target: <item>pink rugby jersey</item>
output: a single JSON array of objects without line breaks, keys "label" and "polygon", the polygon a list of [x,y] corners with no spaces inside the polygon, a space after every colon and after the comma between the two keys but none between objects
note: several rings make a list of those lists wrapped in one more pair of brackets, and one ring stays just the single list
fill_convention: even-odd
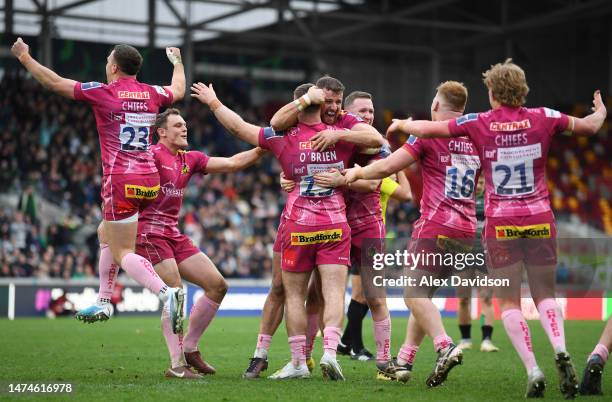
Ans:
[{"label": "pink rugby jersey", "polygon": [[[375,191],[369,192],[359,192],[350,190],[346,191],[347,210],[346,214],[349,225],[352,229],[375,223],[383,219],[382,214],[382,210],[380,198],[380,184]],[[385,158],[390,155],[390,149],[385,144],[378,154],[373,157],[368,155],[359,155],[355,158],[355,162],[361,166],[366,166],[372,160],[377,160]]]},{"label": "pink rugby jersey", "polygon": [[316,185],[313,176],[317,173],[337,169],[341,171],[347,167],[356,149],[353,144],[341,141],[321,152],[312,149],[312,144],[310,140],[317,132],[327,129],[336,129],[335,126],[328,126],[322,123],[311,125],[299,123],[296,127],[277,133],[270,127],[260,129],[259,146],[272,152],[279,161],[287,179],[295,181],[296,187],[289,195],[282,216],[300,225],[313,226],[319,226],[347,222],[345,213],[346,207],[344,198],[341,190],[325,188]]},{"label": "pink rugby jersey", "polygon": [[89,103],[92,107],[95,115],[101,150],[104,175],[119,174],[150,174],[156,171],[153,155],[150,151],[151,139],[151,129],[160,107],[170,105],[174,99],[171,92],[160,86],[153,86],[138,82],[135,78],[125,77],[108,84],[94,82],[76,83],[74,89],[75,99]]},{"label": "pink rugby jersey", "polygon": [[532,108],[503,106],[484,113],[465,115],[449,122],[449,130],[453,136],[468,136],[476,146],[482,163],[486,186],[485,203],[485,216],[498,217],[527,216],[551,211],[546,180],[546,163],[552,136],[567,129],[569,121],[568,116],[555,110],[542,107]]},{"label": "pink rugby jersey", "polygon": [[138,224],[138,234],[163,234],[170,235],[179,233],[178,225],[179,215],[183,200],[185,189],[191,177],[195,174],[205,174],[205,170],[210,157],[198,151],[179,151],[177,155],[173,155],[165,145],[157,144],[150,148],[160,175],[160,191],[157,199],[140,214]]},{"label": "pink rugby jersey", "polygon": [[407,142],[403,145],[403,149],[410,153],[414,159],[421,162],[423,183],[423,193],[420,206],[421,219],[428,220],[466,232],[475,232],[476,227],[475,204],[475,195],[476,185],[480,172],[480,161],[475,147],[469,139],[461,138],[441,138],[422,140],[410,135]]}]

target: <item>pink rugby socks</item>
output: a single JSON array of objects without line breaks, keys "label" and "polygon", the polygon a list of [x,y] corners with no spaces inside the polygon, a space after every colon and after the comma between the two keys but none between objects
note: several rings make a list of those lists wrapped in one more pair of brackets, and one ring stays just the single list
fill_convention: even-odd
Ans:
[{"label": "pink rugby socks", "polygon": [[594,355],[598,355],[603,359],[604,363],[608,361],[609,352],[606,346],[602,344],[597,344],[591,354],[589,355],[589,359]]},{"label": "pink rugby socks", "polygon": [[510,309],[504,311],[501,316],[506,331],[514,347],[522,361],[528,373],[537,365],[533,351],[530,331],[526,321],[519,309]]},{"label": "pink rugby socks", "polygon": [[555,352],[556,353],[566,352],[566,348],[564,332],[564,319],[560,308],[555,299],[550,298],[542,300],[538,305],[537,309],[539,313],[541,323],[546,333]]},{"label": "pink rugby socks", "polygon": [[397,360],[398,364],[403,366],[407,364],[411,366],[413,365],[419,346],[417,345],[403,344],[398,354]]},{"label": "pink rugby socks", "polygon": [[160,299],[165,302],[167,298],[165,294],[167,287],[155,271],[151,263],[146,259],[134,253],[128,253],[123,258],[121,262],[121,266],[131,278],[135,280],[140,284],[148,289],[155,294],[160,296]]},{"label": "pink rugby socks", "polygon": [[171,368],[187,365],[185,364],[183,352],[183,338],[182,334],[174,334],[172,328],[170,315],[167,306],[162,309],[161,322],[162,330],[171,359]]},{"label": "pink rugby socks", "polygon": [[118,273],[119,267],[114,263],[112,254],[107,244],[100,243],[100,254],[98,263],[99,281],[99,285],[98,302],[106,303],[110,303]]},{"label": "pink rugby socks", "polygon": [[259,333],[256,348],[254,356],[256,358],[262,358],[266,360],[269,349],[271,343],[272,337],[271,335],[263,334]]},{"label": "pink rugby socks", "polygon": [[198,345],[200,338],[214,317],[219,308],[219,304],[213,301],[205,295],[200,297],[192,307],[189,319],[189,326],[188,331],[183,341],[183,346],[185,353],[193,352],[198,350]]},{"label": "pink rugby socks", "polygon": [[391,321],[388,317],[381,321],[374,321],[374,333],[376,344],[376,362],[385,362],[391,360],[390,352],[391,344]]},{"label": "pink rugby socks", "polygon": [[337,347],[340,340],[341,334],[341,329],[337,327],[326,327],[323,332],[324,340],[324,353],[334,358],[336,358]]},{"label": "pink rugby socks", "polygon": [[288,338],[289,343],[292,357],[292,364],[297,368],[306,363],[306,335],[297,335]]},{"label": "pink rugby socks", "polygon": [[437,336],[433,339],[434,347],[435,351],[438,352],[443,349],[447,347],[453,343],[452,338],[450,337],[445,333],[442,334]]}]

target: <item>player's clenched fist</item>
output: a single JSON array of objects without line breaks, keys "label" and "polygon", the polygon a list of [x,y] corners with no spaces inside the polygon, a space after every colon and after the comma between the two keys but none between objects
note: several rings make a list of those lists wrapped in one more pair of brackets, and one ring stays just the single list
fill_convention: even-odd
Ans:
[{"label": "player's clenched fist", "polygon": [[29,53],[29,46],[23,41],[21,37],[19,37],[16,41],[11,47],[11,51],[15,57],[19,59],[22,56]]},{"label": "player's clenched fist", "polygon": [[307,94],[310,99],[312,105],[313,104],[320,104],[324,103],[325,99],[325,95],[323,90],[322,89],[315,86],[313,86],[308,89]]},{"label": "player's clenched fist", "polygon": [[166,50],[166,54],[170,62],[174,65],[179,64],[177,63],[182,63],[181,52],[180,54],[180,49],[175,47],[167,47]]}]

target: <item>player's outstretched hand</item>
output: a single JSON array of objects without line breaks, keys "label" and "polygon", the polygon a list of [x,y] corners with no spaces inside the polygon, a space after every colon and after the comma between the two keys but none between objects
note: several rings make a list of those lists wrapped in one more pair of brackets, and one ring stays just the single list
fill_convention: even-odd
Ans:
[{"label": "player's outstretched hand", "polygon": [[344,170],[343,175],[344,173],[345,180],[347,184],[353,183],[354,182],[361,178],[362,171],[362,167],[360,165],[356,164],[355,163],[355,167],[348,169]]},{"label": "player's outstretched hand", "polygon": [[22,56],[29,53],[29,46],[23,41],[21,37],[19,37],[11,47],[11,51],[14,56],[19,59]]},{"label": "player's outstretched hand", "polygon": [[296,184],[293,180],[289,180],[285,177],[284,172],[280,172],[280,185],[283,191],[290,193],[294,189]]},{"label": "player's outstretched hand", "polygon": [[166,50],[166,54],[171,64],[175,65],[179,63],[182,63],[182,58],[181,56],[180,49],[175,47],[167,47]]},{"label": "player's outstretched hand", "polygon": [[308,89],[307,94],[311,100],[311,104],[320,104],[324,103],[325,99],[325,95],[323,90],[322,89],[315,86],[313,86]]},{"label": "player's outstretched hand", "polygon": [[314,175],[315,184],[322,187],[329,188],[334,188],[342,186],[347,184],[345,178],[342,174],[338,169],[332,169],[325,172],[321,172]]},{"label": "player's outstretched hand", "polygon": [[412,118],[409,118],[405,120],[397,119],[392,119],[392,123],[388,128],[386,132],[387,137],[391,134],[400,132],[404,132],[404,122],[412,120]]},{"label": "player's outstretched hand", "polygon": [[333,145],[337,143],[339,139],[338,132],[335,130],[322,130],[312,137],[311,138],[311,143],[314,150],[319,151],[323,151]]},{"label": "player's outstretched hand", "polygon": [[191,87],[192,94],[190,95],[194,98],[205,104],[210,105],[215,100],[217,100],[216,94],[213,88],[213,85],[211,84],[208,86],[200,82],[196,83],[193,83]]},{"label": "player's outstretched hand", "polygon": [[601,93],[599,89],[594,92],[593,105],[594,105],[592,109],[593,112],[603,112],[605,116],[607,113],[606,107],[602,99]]}]

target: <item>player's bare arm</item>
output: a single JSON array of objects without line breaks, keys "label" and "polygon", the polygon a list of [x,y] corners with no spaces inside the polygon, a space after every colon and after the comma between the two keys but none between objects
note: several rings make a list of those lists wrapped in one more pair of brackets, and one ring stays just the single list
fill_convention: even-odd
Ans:
[{"label": "player's bare arm", "polygon": [[404,202],[410,201],[413,199],[410,185],[408,179],[403,171],[397,171],[397,182],[399,185],[391,195],[391,198],[395,199],[399,201]]},{"label": "player's bare arm", "polygon": [[382,179],[402,170],[415,162],[414,157],[402,147],[391,154],[388,158],[377,161],[365,167],[358,166],[344,171],[347,183],[351,183],[361,179],[371,180],[372,179]]},{"label": "player's bare arm", "polygon": [[29,53],[29,46],[19,37],[16,42],[12,45],[11,52],[39,83],[44,87],[58,94],[67,98],[74,99],[74,89],[76,81],[64,78],[53,71],[37,62]]},{"label": "player's bare arm", "polygon": [[171,85],[164,87],[168,90],[173,94],[173,98],[174,102],[180,101],[184,98],[186,86],[186,81],[184,69],[181,56],[180,49],[175,47],[167,47],[166,50],[166,54],[170,62],[174,67],[171,83]]},{"label": "player's bare arm", "polygon": [[267,151],[257,147],[256,148],[236,154],[229,158],[223,157],[211,157],[208,162],[206,168],[206,173],[234,173],[245,169],[256,163]]},{"label": "player's bare arm", "polygon": [[325,96],[322,89],[315,87],[311,87],[305,95],[285,105],[275,113],[270,122],[271,127],[276,131],[280,131],[288,129],[296,125],[298,121],[297,114],[306,107],[312,104],[321,104],[325,102]]},{"label": "player's bare arm", "polygon": [[589,136],[597,133],[602,126],[607,116],[607,110],[605,105],[603,102],[600,91],[596,90],[594,94],[592,111],[593,113],[583,118],[579,118],[571,116],[570,117],[567,130],[579,135]]},{"label": "player's bare arm", "polygon": [[366,123],[358,123],[350,130],[323,130],[317,133],[311,140],[313,148],[318,151],[323,151],[339,141],[343,141],[358,145],[364,148],[378,148],[382,146],[384,142],[382,135],[373,127]]},{"label": "player's bare arm", "polygon": [[439,121],[417,120],[405,119],[407,120],[394,120],[387,130],[387,137],[392,133],[401,132],[413,135],[420,138],[439,138],[452,137],[448,127],[448,121]]},{"label": "player's bare arm", "polygon": [[207,86],[200,82],[192,84],[191,89],[192,93],[191,96],[201,102],[208,105],[215,116],[224,127],[232,134],[244,141],[254,146],[258,146],[260,127],[244,121],[240,116],[230,109],[222,104],[218,99],[212,85]]}]

